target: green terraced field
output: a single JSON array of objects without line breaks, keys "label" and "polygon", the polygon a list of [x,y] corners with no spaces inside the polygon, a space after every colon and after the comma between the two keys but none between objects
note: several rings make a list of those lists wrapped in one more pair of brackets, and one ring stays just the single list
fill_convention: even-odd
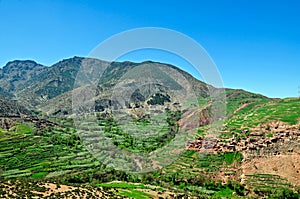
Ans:
[{"label": "green terraced field", "polygon": [[[204,198],[213,198],[232,197],[241,198],[247,190],[237,181],[229,181],[223,185],[217,177],[221,173],[231,179],[239,175],[243,155],[238,152],[233,152],[210,154],[200,154],[196,151],[188,150],[184,151],[176,161],[157,171],[143,174],[133,174],[121,171],[117,171],[109,167],[91,155],[82,143],[76,131],[70,126],[61,125],[68,122],[62,120],[60,126],[42,129],[36,129],[33,124],[17,123],[15,127],[9,130],[0,129],[0,179],[4,184],[10,180],[30,181],[34,183],[41,182],[50,182],[75,186],[83,186],[90,185],[95,189],[99,187],[109,190],[118,190],[115,194],[123,197],[138,198],[154,198],[153,192],[159,193],[169,192],[175,194],[186,194],[192,196],[200,196]],[[275,120],[296,124],[300,115],[300,99],[270,100],[266,99],[250,101],[243,99],[238,101],[231,102],[228,113],[233,113],[225,123],[224,131],[237,133],[246,128],[250,128],[262,123]],[[274,175],[258,174],[247,176],[247,186],[256,191],[258,195],[263,193],[271,195],[291,192],[285,191],[293,188],[286,180]],[[124,138],[119,129],[110,122],[103,120],[98,120],[98,124],[92,121],[87,121],[80,125],[91,130],[104,131],[106,136],[110,136],[118,142],[123,148],[132,150],[131,145],[127,145],[128,140]],[[206,126],[199,129],[198,135],[206,136]],[[149,127],[143,121],[137,128]],[[234,112],[244,102],[248,105]],[[92,138],[95,132],[85,134]],[[146,148],[154,143],[148,140],[149,146],[145,145]],[[167,127],[162,134],[162,137],[167,131]]]}]

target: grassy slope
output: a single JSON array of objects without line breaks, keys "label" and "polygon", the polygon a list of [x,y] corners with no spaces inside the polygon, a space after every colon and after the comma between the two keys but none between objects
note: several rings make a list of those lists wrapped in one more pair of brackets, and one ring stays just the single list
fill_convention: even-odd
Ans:
[{"label": "grassy slope", "polygon": [[[213,196],[218,197],[224,196],[231,197],[233,192],[242,192],[244,189],[237,184],[233,185],[230,184],[222,185],[216,182],[215,178],[221,169],[225,175],[234,177],[241,160],[240,154],[236,153],[222,153],[215,155],[200,156],[199,154],[193,151],[186,151],[177,161],[163,169],[156,172],[143,175],[133,175],[107,168],[90,155],[88,151],[81,145],[72,128],[58,127],[34,131],[34,127],[29,124],[19,124],[8,132],[0,128],[0,178],[2,182],[13,179],[19,179],[24,182],[28,181],[51,181],[56,183],[60,183],[80,185],[87,183],[91,185],[112,188],[119,191],[115,194],[135,198],[147,198],[151,197],[146,190],[154,191],[157,193],[162,193],[168,189],[172,192],[187,193],[190,195],[201,195],[204,197],[209,197]],[[226,132],[236,131],[237,132],[245,128],[253,127],[261,123],[265,123],[272,120],[279,120],[295,124],[300,115],[300,99],[271,100],[257,97],[254,100],[252,95],[235,97],[241,95],[230,90],[228,93],[228,118],[225,128]],[[124,181],[123,184],[105,184],[103,183],[119,180]],[[143,184],[150,184],[158,186],[154,188]],[[248,104],[239,110],[238,109],[242,104]],[[140,183],[140,185],[133,185],[130,183]]]},{"label": "grassy slope", "polygon": [[270,100],[266,101],[266,100],[257,101],[250,103],[242,109],[234,113],[233,116],[226,121],[226,128],[232,130],[236,129],[249,128],[257,126],[258,124],[262,124],[266,123],[270,121],[276,121],[276,120],[293,124],[297,124],[300,117],[300,99],[292,99]]}]

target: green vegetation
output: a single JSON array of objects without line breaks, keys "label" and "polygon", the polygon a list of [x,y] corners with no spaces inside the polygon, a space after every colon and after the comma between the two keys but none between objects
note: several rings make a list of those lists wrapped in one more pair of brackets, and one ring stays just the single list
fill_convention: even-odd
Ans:
[{"label": "green vegetation", "polygon": [[[300,117],[300,99],[290,99],[274,100],[268,101],[264,100],[252,102],[246,106],[239,110],[226,121],[224,131],[226,131],[228,136],[230,137],[234,135],[238,136],[243,130],[251,128],[256,126],[260,124],[264,124],[270,121],[280,121],[285,122],[291,124],[289,125],[297,124]],[[226,136],[225,134],[221,136]],[[270,134],[266,136],[271,136]]]},{"label": "green vegetation", "polygon": [[235,152],[226,152],[224,155],[225,160],[226,164],[228,164],[229,165],[234,163],[235,162],[240,163],[242,161],[243,157],[241,153]]},{"label": "green vegetation", "polygon": [[[81,143],[77,134],[73,128],[69,127],[49,127],[42,129],[36,129],[34,125],[19,123],[9,131],[1,129],[0,156],[0,167],[1,173],[0,177],[1,181],[6,182],[7,180],[18,179],[22,181],[41,181],[45,180],[60,184],[67,184],[81,186],[87,183],[97,187],[101,187],[106,190],[115,190],[114,193],[121,196],[135,198],[149,198],[154,197],[145,190],[160,192],[169,190],[175,194],[186,193],[190,195],[200,196],[204,198],[240,197],[245,194],[245,187],[237,182],[228,181],[225,185],[211,177],[216,175],[221,171],[227,176],[235,176],[238,169],[243,159],[242,153],[236,152],[231,152],[212,154],[200,154],[196,151],[188,150],[182,153],[181,157],[172,164],[160,170],[145,174],[132,174],[112,169],[100,163],[97,159],[93,158]],[[294,197],[298,196],[297,192],[291,191],[290,185],[282,179],[267,175],[246,176],[249,180],[248,185],[254,187],[256,194],[260,196],[269,196],[275,198],[279,196]],[[118,134],[115,121],[108,118],[104,120],[98,120],[99,126],[93,126],[89,123],[83,124],[91,128],[107,128],[106,132],[108,137],[110,131],[112,138]],[[180,116],[179,112],[169,112],[169,126],[173,125]],[[129,138],[123,140],[123,147],[131,147],[133,146],[124,144]],[[205,135],[205,131],[200,129],[198,134]],[[145,121],[141,122],[137,121],[138,124],[147,125]],[[16,134],[16,129],[20,130]]]},{"label": "green vegetation", "polygon": [[[234,162],[240,161],[237,154],[229,155],[223,154],[202,156],[193,151],[187,151],[173,164],[165,168],[166,174],[162,170],[141,175],[136,175],[114,170],[101,164],[89,154],[87,150],[82,146],[77,135],[72,128],[54,127],[32,131],[23,131],[13,135],[5,133],[2,129],[3,136],[9,136],[11,139],[5,139],[0,142],[0,154],[2,158],[0,160],[0,169],[1,171],[0,180],[4,182],[13,179],[18,179],[22,181],[26,181],[45,180],[63,184],[83,184],[88,183],[105,188],[114,189],[119,190],[116,194],[128,197],[139,198],[151,198],[152,196],[142,190],[163,191],[161,190],[170,189],[174,192],[191,192],[191,194],[211,195],[217,193],[212,186],[207,184],[205,179],[205,175],[199,175],[200,170],[210,172],[216,172],[221,168],[226,167]],[[120,180],[125,181],[120,183],[107,183],[116,180]],[[149,186],[144,184],[158,185],[158,187]],[[176,117],[176,113],[170,113],[172,117]],[[219,191],[224,189],[221,187]]]},{"label": "green vegetation", "polygon": [[47,174],[47,172],[40,172],[32,174],[31,178],[32,177],[33,178],[44,178]]},{"label": "green vegetation", "polygon": [[106,183],[96,184],[96,186],[100,186],[102,187],[118,189],[118,190],[117,194],[123,196],[133,198],[138,198],[136,199],[143,198],[152,198],[152,195],[145,193],[142,191],[139,190],[151,190],[155,188],[148,187],[143,184],[136,184],[124,182],[113,182],[111,183]]},{"label": "green vegetation", "polygon": [[11,129],[10,130],[10,131],[17,132],[19,134],[25,134],[32,133],[33,131],[33,129],[27,126],[22,124],[19,124],[15,126]]},{"label": "green vegetation", "polygon": [[[99,117],[98,122],[99,126],[96,126],[92,123],[82,123],[82,128],[85,128],[89,130],[94,130],[104,131],[104,135],[108,138],[112,139],[114,145],[121,149],[123,149],[138,153],[148,153],[164,146],[172,140],[175,136],[178,131],[178,126],[177,122],[181,117],[181,111],[174,111],[166,110],[166,117],[165,122],[168,125],[162,125],[152,124],[147,120],[137,120],[132,122],[128,122],[122,130],[112,117],[103,118]],[[154,135],[146,136],[133,136],[129,133],[123,130],[125,127],[127,131],[133,131],[133,129],[138,128],[136,132],[142,132],[144,128],[145,133],[160,131]],[[161,123],[164,123],[162,120]]]},{"label": "green vegetation", "polygon": [[110,183],[106,183],[96,184],[96,186],[107,187],[114,188],[131,189],[147,189],[147,187],[143,184],[138,183],[134,184],[125,182],[112,182]]},{"label": "green vegetation", "polygon": [[267,134],[267,137],[273,137],[273,135],[274,134],[271,133]]},{"label": "green vegetation", "polygon": [[[185,150],[173,163],[155,171],[142,174],[134,174],[114,169],[94,157],[82,143],[77,130],[82,132],[87,140],[95,141],[95,137],[99,133],[111,141],[115,147],[135,153],[142,153],[147,154],[165,146],[173,140],[179,129],[179,121],[185,110],[174,109],[181,104],[170,108],[174,101],[169,95],[160,93],[150,94],[147,99],[137,90],[132,95],[126,106],[132,111],[136,111],[135,115],[122,115],[118,118],[112,116],[106,108],[112,103],[108,98],[97,100],[96,107],[98,111],[105,111],[104,115],[98,114],[96,120],[92,117],[86,115],[79,128],[75,131],[72,118],[67,118],[68,110],[55,109],[55,114],[67,116],[50,118],[39,111],[34,111],[34,115],[39,117],[43,116],[57,125],[42,126],[37,123],[25,121],[19,118],[11,123],[7,121],[0,130],[0,197],[6,198],[3,188],[7,185],[17,184],[17,195],[21,198],[34,196],[31,191],[44,192],[48,189],[37,185],[45,183],[53,183],[57,185],[57,189],[62,184],[76,187],[73,192],[86,192],[78,188],[103,191],[112,197],[147,198],[154,198],[153,192],[162,195],[168,193],[170,198],[193,196],[203,198],[241,198],[251,193],[253,197],[262,198],[299,198],[299,191],[286,180],[277,175],[261,174],[246,175],[246,184],[240,184],[241,168],[244,156],[240,151],[226,152],[201,153],[191,150]],[[263,96],[239,90],[226,89],[227,103],[226,120],[220,138],[227,138],[235,136],[236,141],[250,135],[252,127],[272,121],[279,121],[286,122],[292,125],[297,124],[300,116],[300,99],[269,99]],[[70,66],[68,61],[60,62],[49,72],[43,72],[33,80],[26,80],[22,87],[12,88],[19,91],[21,96],[34,106],[38,105],[39,101],[58,96],[67,101],[61,94],[72,89],[76,72],[82,59],[74,58],[75,69]],[[110,94],[109,88],[117,84],[119,79],[126,75],[133,77],[143,72],[145,68],[140,68],[132,74],[127,74],[128,70],[137,65],[129,62],[115,63],[105,71],[97,92]],[[207,96],[205,84],[198,81],[195,85],[199,108],[206,110],[202,120],[209,119],[211,99]],[[166,73],[154,73],[158,77],[165,80],[175,89],[181,89],[179,84],[166,78]],[[203,120],[203,125],[198,129],[197,136],[208,137],[208,128]],[[44,79],[49,80],[50,83],[42,87],[37,84]],[[7,103],[2,99],[3,104],[12,108],[14,103]],[[60,75],[55,80],[50,82],[57,71]],[[53,193],[52,198],[59,198],[63,195]],[[148,105],[149,110],[143,111],[140,107]],[[267,133],[266,137],[274,137],[273,133]],[[24,88],[28,87],[35,88],[30,92]],[[91,192],[86,191],[87,196],[92,197]],[[187,79],[194,81],[191,77],[186,75]],[[71,194],[66,192],[67,197],[71,198]],[[188,100],[187,105],[193,104]],[[155,106],[161,107],[156,111]],[[158,90],[162,88],[153,86]],[[59,103],[54,100],[52,104]],[[7,106],[4,111],[8,112]],[[9,112],[15,114],[14,110]],[[36,196],[41,197],[37,192]]]},{"label": "green vegetation", "polygon": [[152,195],[148,194],[138,190],[122,190],[118,192],[120,193],[119,194],[122,196],[123,196],[136,199],[145,199],[152,198]]},{"label": "green vegetation", "polygon": [[166,101],[167,102],[171,102],[170,97],[171,96],[165,95],[167,96],[158,93],[158,94],[153,95],[151,99],[147,102],[150,105],[164,105]]},{"label": "green vegetation", "polygon": [[[226,89],[226,96],[227,106],[226,104],[227,116],[230,117],[231,117],[237,113],[235,112],[246,112],[252,109],[253,107],[258,105],[266,103],[271,100],[263,96],[241,90]],[[242,108],[240,107],[245,106]],[[241,108],[240,110],[238,109]]]}]

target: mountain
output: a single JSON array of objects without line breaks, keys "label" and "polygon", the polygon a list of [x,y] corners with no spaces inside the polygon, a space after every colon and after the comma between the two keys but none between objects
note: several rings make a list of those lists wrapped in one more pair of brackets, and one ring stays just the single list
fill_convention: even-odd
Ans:
[{"label": "mountain", "polygon": [[[97,94],[104,90],[108,90],[115,85],[122,76],[134,68],[139,68],[136,66],[155,64],[162,68],[171,68],[178,71],[189,81],[195,90],[196,95],[203,97],[208,97],[208,85],[195,79],[187,73],[173,66],[161,63],[147,62],[143,63],[119,62],[110,63],[104,61],[88,58],[74,57],[72,58],[63,60],[49,67],[38,64],[33,61],[12,61],[6,64],[0,71],[0,94],[2,93],[6,96],[19,102],[30,109],[35,109],[39,107],[49,106],[49,103],[59,104],[69,91],[73,91],[76,76],[80,68],[86,66],[88,70],[95,70],[100,68],[104,68],[109,64],[109,66],[103,73],[98,85]],[[92,75],[97,76],[97,71],[89,71],[90,79]],[[66,107],[71,104],[65,104]],[[65,111],[55,110],[56,111],[65,112]],[[165,77],[160,77],[158,78],[162,79]],[[141,70],[139,73],[143,74]],[[167,78],[165,82],[169,81]]]},{"label": "mountain", "polygon": [[8,98],[6,98],[2,96],[0,96],[0,117],[19,117],[22,115],[29,115],[32,113],[23,106],[19,104],[16,100],[12,100]]},{"label": "mountain", "polygon": [[[134,198],[268,198],[299,198],[300,177],[299,172],[300,99],[271,99],[262,95],[249,92],[239,89],[224,89],[216,88],[196,79],[186,72],[172,65],[149,61],[139,63],[127,62],[108,62],[92,58],[73,57],[69,59],[65,59],[51,66],[44,66],[33,61],[11,61],[0,70],[0,114],[2,125],[0,131],[0,197],[7,198],[18,196],[23,197],[27,196],[61,198],[79,197]],[[182,153],[169,164],[170,156],[160,157],[159,161],[154,161],[157,170],[140,174],[132,172],[131,168],[147,167],[147,161],[141,163],[140,156],[127,156],[126,153],[139,154],[158,154],[173,142],[183,149]],[[216,134],[211,137],[210,124],[218,123],[221,116],[217,115],[212,121],[212,111],[219,113],[219,107],[214,105],[215,99],[210,95],[222,90],[221,97],[226,97],[226,116],[223,124]],[[187,143],[180,140],[176,143],[177,135],[190,134],[181,130],[186,128],[195,132]],[[100,157],[92,154],[93,150],[99,150]],[[125,151],[121,155],[116,151]],[[125,170],[118,170],[118,165]],[[160,160],[164,166],[159,166]]]},{"label": "mountain", "polygon": [[33,61],[14,61],[10,62],[0,70],[0,87],[4,92],[8,93],[21,103],[31,109],[35,109],[39,105],[43,103],[47,103],[48,100],[73,89],[74,85],[74,81],[79,70],[82,65],[82,59],[92,65],[95,64],[101,64],[102,61],[94,59],[88,59],[77,57],[73,57],[73,58],[60,61],[52,66],[48,67],[40,65]]},{"label": "mountain", "polygon": [[[211,91],[215,88],[196,79],[186,72],[174,66],[168,64],[152,62],[150,61],[141,63],[125,62],[116,62],[110,63],[96,59],[90,58],[74,57],[72,58],[63,60],[49,67],[38,64],[33,61],[14,61],[10,62],[0,70],[0,94],[2,93],[9,98],[15,99],[21,104],[30,109],[40,109],[48,113],[71,113],[71,104],[72,90],[78,86],[75,83],[76,76],[81,67],[86,67],[85,71],[90,79],[93,79],[98,82],[96,91],[99,99],[103,98],[108,99],[112,93],[112,88],[117,85],[121,78],[127,77],[132,79],[139,76],[141,77],[140,82],[143,82],[142,78],[149,78],[143,70],[148,70],[149,74],[157,75],[152,79],[159,79],[164,81],[163,84],[175,85],[169,77],[163,73],[169,73],[171,69],[182,76],[177,78],[185,79],[192,88],[191,89],[198,98],[205,99],[209,99],[209,90]],[[255,96],[258,98],[266,98],[263,96],[251,93],[251,97]],[[239,90],[240,95],[248,96],[247,92]],[[240,98],[239,96],[227,95],[230,98],[236,99]],[[98,108],[108,103],[102,100],[103,104],[99,104]],[[157,68],[163,72],[158,74]],[[227,93],[232,93],[229,89]],[[100,78],[100,71],[102,74]],[[90,80],[83,80],[88,82]]]},{"label": "mountain", "polygon": [[0,68],[0,87],[6,91],[9,92],[13,93],[25,88],[26,82],[30,81],[32,79],[36,78],[38,75],[47,70],[47,68],[46,67],[36,63],[36,62],[28,60],[24,61],[16,60],[17,61],[12,61],[7,63],[1,70]]}]

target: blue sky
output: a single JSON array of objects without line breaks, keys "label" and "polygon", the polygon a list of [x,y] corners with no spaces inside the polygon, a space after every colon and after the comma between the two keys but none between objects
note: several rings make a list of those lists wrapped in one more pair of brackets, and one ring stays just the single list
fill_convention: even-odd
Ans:
[{"label": "blue sky", "polygon": [[[28,1],[22,0],[0,0],[0,66],[4,66],[9,61],[16,59],[31,59],[45,65],[51,65],[62,59],[76,56],[85,56],[102,41],[115,34],[132,28],[149,27],[163,27],[178,31],[191,37],[203,46],[215,62],[219,70],[226,87],[239,88],[273,97],[286,97],[297,96],[300,83],[300,1],[264,0],[241,0],[171,1],[158,0],[146,1],[86,1],[32,0]],[[132,53],[121,58],[136,61],[152,59],[159,61],[169,62],[176,65],[186,65],[185,60],[156,51],[139,53]]]}]

